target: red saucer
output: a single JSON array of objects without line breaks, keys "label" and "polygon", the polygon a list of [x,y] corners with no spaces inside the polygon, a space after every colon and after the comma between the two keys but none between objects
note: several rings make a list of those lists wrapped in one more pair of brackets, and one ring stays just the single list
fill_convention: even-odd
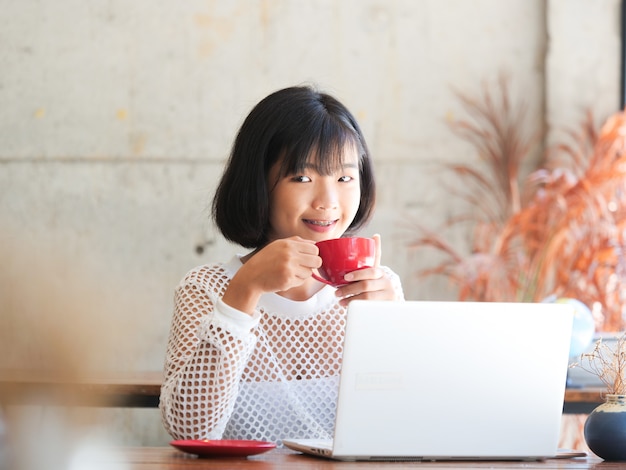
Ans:
[{"label": "red saucer", "polygon": [[170,442],[170,445],[184,452],[204,457],[245,457],[266,452],[276,447],[276,443],[263,441],[249,440],[175,440]]}]

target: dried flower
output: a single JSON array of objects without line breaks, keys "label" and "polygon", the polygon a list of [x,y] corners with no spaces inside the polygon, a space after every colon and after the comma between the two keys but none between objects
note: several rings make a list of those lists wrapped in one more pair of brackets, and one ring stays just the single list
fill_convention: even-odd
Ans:
[{"label": "dried flower", "polygon": [[[458,300],[539,302],[550,295],[576,299],[589,306],[600,305],[594,312],[597,330],[616,332],[626,329],[626,185],[626,111],[612,114],[598,131],[590,113],[578,132],[570,131],[565,140],[546,149],[545,159],[524,178],[521,172],[536,142],[537,133],[528,133],[523,104],[515,106],[510,101],[506,81],[501,81],[499,88],[489,87],[480,99],[474,100],[461,95],[461,102],[469,113],[471,119],[454,122],[453,129],[474,147],[481,160],[457,163],[447,167],[463,182],[455,185],[461,189],[451,194],[460,195],[467,210],[451,216],[441,228],[422,227],[421,220],[412,223],[410,229],[418,234],[408,244],[411,249],[431,248],[440,253],[433,266],[418,271],[418,276],[443,275],[453,282],[458,291]],[[451,226],[470,234],[470,245],[459,250],[444,237]]]},{"label": "dried flower", "polygon": [[588,353],[581,354],[579,362],[573,364],[569,367],[578,367],[598,377],[605,384],[608,394],[626,395],[626,333],[623,333],[616,339],[615,346],[610,346],[600,338],[596,343],[592,351]]}]

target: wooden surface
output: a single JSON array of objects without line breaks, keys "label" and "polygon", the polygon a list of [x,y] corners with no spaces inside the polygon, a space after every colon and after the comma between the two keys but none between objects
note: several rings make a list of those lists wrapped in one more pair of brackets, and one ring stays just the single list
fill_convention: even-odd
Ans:
[{"label": "wooden surface", "polygon": [[[133,407],[158,407],[162,375],[161,371],[125,372],[95,374],[76,377],[63,377],[56,375],[36,373],[32,371],[0,371],[0,401],[31,402],[46,397],[83,405]],[[603,395],[604,390],[600,388],[568,388],[565,393],[564,402],[564,412],[584,414],[588,413],[604,401]]]},{"label": "wooden surface", "polygon": [[90,375],[71,376],[49,373],[38,373],[34,371],[5,371],[0,371],[0,401],[6,403],[36,403],[40,401],[53,401],[70,404],[93,406],[138,407],[157,407],[159,400],[162,372],[158,371],[94,373]]},{"label": "wooden surface", "polygon": [[363,462],[341,462],[306,456],[283,449],[276,449],[266,453],[246,458],[198,458],[169,447],[144,447],[140,448],[123,448],[106,463],[125,462],[128,470],[142,470],[146,469],[163,470],[202,468],[203,469],[252,469],[256,470],[288,468],[298,470],[309,470],[364,469],[369,470],[417,468],[421,469],[474,468],[525,469],[624,469],[626,464],[606,462],[594,457],[570,459],[554,459],[542,461],[507,462],[502,461],[492,462]]},{"label": "wooden surface", "polygon": [[603,388],[567,388],[565,392],[563,413],[568,414],[588,414],[596,407],[604,402],[604,395],[607,391]]}]

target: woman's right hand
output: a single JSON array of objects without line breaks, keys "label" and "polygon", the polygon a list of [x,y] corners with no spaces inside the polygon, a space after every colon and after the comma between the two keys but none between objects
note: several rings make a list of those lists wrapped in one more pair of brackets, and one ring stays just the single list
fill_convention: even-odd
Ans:
[{"label": "woman's right hand", "polygon": [[222,300],[228,305],[241,311],[252,314],[262,294],[270,292],[281,292],[299,286],[312,277],[312,270],[321,267],[321,259],[318,255],[318,249],[314,242],[296,236],[271,242],[248,258],[230,282]]}]

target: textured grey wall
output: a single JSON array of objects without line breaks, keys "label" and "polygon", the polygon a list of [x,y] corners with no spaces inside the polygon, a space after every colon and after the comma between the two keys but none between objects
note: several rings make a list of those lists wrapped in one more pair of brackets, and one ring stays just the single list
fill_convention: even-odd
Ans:
[{"label": "textured grey wall", "polygon": [[[385,262],[402,275],[408,299],[454,298],[454,291],[442,280],[417,281],[411,274],[433,261],[433,254],[408,252],[406,246],[411,218],[436,228],[458,209],[441,184],[447,178],[436,169],[440,162],[476,159],[468,145],[452,135],[447,123],[462,114],[453,90],[478,95],[485,80],[493,81],[502,70],[510,74],[516,95],[529,103],[529,122],[551,133],[579,123],[587,106],[601,119],[617,108],[619,95],[619,2],[615,0],[236,0],[136,0],[132,2],[117,0],[1,0],[0,17],[0,222],[10,236],[8,243],[45,259],[53,254],[60,280],[80,268],[84,280],[120,306],[107,313],[116,321],[132,318],[132,330],[119,333],[135,337],[129,349],[110,353],[102,367],[129,369],[161,369],[171,310],[172,289],[189,268],[209,260],[227,259],[239,249],[222,240],[208,223],[206,209],[235,132],[248,110],[271,90],[309,81],[338,96],[358,115],[375,157],[379,188],[378,212],[365,234],[382,233]],[[124,412],[109,410],[125,442],[164,443],[155,410]],[[455,243],[462,247],[467,234],[457,233]],[[85,303],[84,315],[94,311]],[[199,255],[197,245],[207,248]]]}]

